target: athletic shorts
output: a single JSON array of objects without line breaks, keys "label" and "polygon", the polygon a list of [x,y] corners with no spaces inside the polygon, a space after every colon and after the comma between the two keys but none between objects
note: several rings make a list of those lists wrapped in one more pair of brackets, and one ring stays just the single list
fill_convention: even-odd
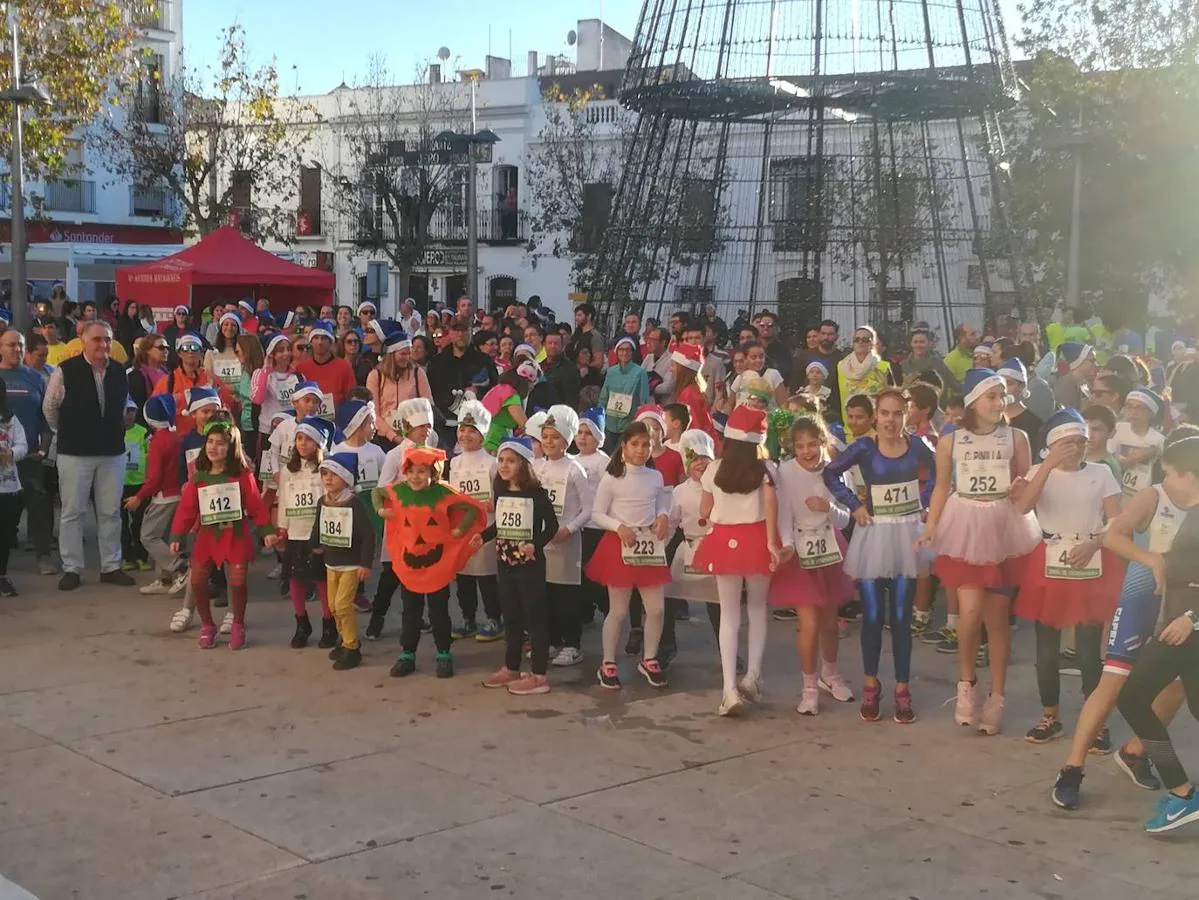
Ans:
[{"label": "athletic shorts", "polygon": [[1155,594],[1155,581],[1151,571],[1137,563],[1130,561],[1110,630],[1103,670],[1126,677],[1135,664],[1142,646],[1153,636],[1159,613],[1161,597]]}]

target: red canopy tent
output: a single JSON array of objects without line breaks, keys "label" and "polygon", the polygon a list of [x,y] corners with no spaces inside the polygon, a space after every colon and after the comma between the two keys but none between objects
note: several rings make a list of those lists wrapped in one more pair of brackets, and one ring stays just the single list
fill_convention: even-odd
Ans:
[{"label": "red canopy tent", "polygon": [[134,300],[168,312],[178,305],[185,305],[197,311],[215,301],[267,297],[275,313],[302,305],[317,306],[332,302],[335,285],[335,275],[288,262],[259,247],[231,227],[224,227],[213,232],[196,244],[168,257],[149,263],[117,269],[117,294],[122,301]]}]

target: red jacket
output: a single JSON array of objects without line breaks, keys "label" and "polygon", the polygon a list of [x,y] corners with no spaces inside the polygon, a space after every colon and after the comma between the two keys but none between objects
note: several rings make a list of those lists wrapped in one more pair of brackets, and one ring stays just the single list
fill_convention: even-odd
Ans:
[{"label": "red jacket", "polygon": [[167,498],[178,497],[180,492],[179,466],[178,462],[180,437],[176,431],[165,429],[157,429],[150,437],[147,458],[147,469],[145,483],[136,495],[140,503],[145,503],[160,492]]},{"label": "red jacket", "polygon": [[[235,479],[225,476],[199,472],[183,486],[180,501],[172,523],[170,541],[178,541],[185,535],[194,531],[197,535],[191,553],[191,564],[195,566],[209,563],[238,565],[252,563],[257,558],[257,544],[254,530],[264,536],[275,531],[270,522],[269,509],[263,501],[254,477],[247,468]],[[239,483],[243,516],[241,520],[213,525],[200,525],[199,487],[230,482]]]}]

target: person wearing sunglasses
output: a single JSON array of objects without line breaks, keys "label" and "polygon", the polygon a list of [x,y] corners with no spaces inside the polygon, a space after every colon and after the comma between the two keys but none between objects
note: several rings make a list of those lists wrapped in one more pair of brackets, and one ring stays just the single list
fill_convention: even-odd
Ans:
[{"label": "person wearing sunglasses", "polygon": [[160,334],[149,334],[136,339],[133,346],[133,365],[129,375],[129,389],[131,398],[137,406],[137,422],[145,427],[143,412],[144,405],[160,382],[167,377],[169,354],[166,341]]},{"label": "person wearing sunglasses", "polygon": [[181,438],[196,428],[194,417],[185,412],[189,406],[188,390],[198,387],[214,388],[217,392],[223,408],[229,409],[233,401],[229,389],[224,383],[218,382],[214,385],[211,375],[202,365],[205,345],[202,338],[197,333],[189,332],[179,337],[176,346],[179,363],[167,376],[159,381],[153,391],[153,395],[170,394],[175,398],[177,414],[176,426]]},{"label": "person wearing sunglasses", "polygon": [[860,326],[855,329],[851,351],[837,363],[837,374],[842,420],[845,421],[847,413],[845,406],[849,398],[859,394],[874,398],[886,388],[894,384],[890,363],[882,359],[876,351],[878,340],[875,330],[868,326]]}]

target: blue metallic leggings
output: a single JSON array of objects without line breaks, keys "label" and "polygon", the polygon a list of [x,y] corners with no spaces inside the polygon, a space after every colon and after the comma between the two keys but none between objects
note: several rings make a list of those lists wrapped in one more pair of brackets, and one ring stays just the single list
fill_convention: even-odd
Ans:
[{"label": "blue metallic leggings", "polygon": [[863,580],[858,582],[863,605],[863,618],[861,628],[861,644],[864,674],[869,677],[877,677],[882,647],[882,635],[885,618],[889,617],[896,683],[909,682],[912,647],[911,625],[916,579],[907,577],[894,578]]}]

